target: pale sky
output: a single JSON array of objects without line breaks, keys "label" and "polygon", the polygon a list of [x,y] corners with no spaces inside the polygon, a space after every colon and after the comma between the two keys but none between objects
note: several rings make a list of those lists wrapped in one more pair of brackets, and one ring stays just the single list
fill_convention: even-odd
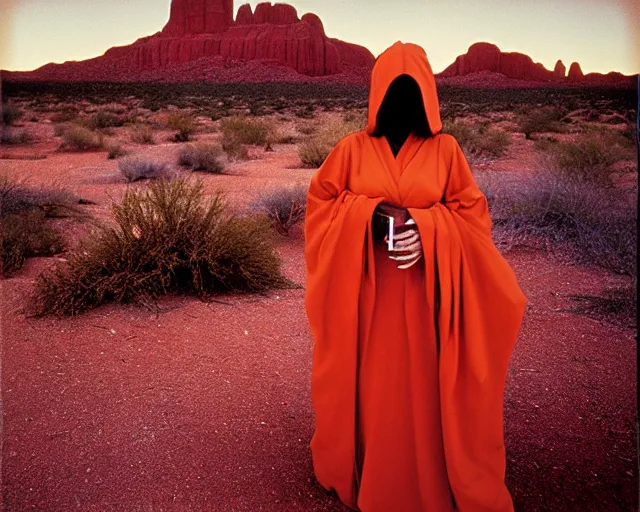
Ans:
[{"label": "pale sky", "polygon": [[[308,12],[317,13],[323,21],[327,35],[365,46],[376,55],[397,40],[417,43],[424,47],[435,73],[441,71],[476,42],[485,41],[498,45],[502,51],[517,51],[527,54],[550,70],[560,58],[568,69],[572,61],[578,61],[585,73],[617,71],[627,74],[640,73],[640,0],[311,0],[290,0],[300,16]],[[158,32],[168,19],[171,0],[0,0],[0,70],[31,70],[50,62],[84,59],[102,55],[109,47],[130,44],[138,38]],[[235,1],[236,10],[244,2]],[[249,1],[254,7],[259,1]]]}]

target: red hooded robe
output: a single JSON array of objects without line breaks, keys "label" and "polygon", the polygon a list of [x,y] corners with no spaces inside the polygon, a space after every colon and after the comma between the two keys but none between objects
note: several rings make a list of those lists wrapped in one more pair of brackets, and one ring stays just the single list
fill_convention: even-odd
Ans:
[{"label": "red hooded robe", "polygon": [[[513,512],[512,498],[505,484],[505,450],[503,440],[503,394],[508,364],[527,302],[509,265],[496,248],[491,237],[492,224],[486,199],[476,184],[462,150],[454,137],[443,133],[435,80],[424,50],[416,45],[397,42],[378,57],[372,73],[367,128],[341,139],[314,176],[309,187],[305,225],[305,252],[307,271],[306,308],[314,339],[311,387],[316,426],[311,445],[315,475],[325,488],[334,490],[348,507],[365,512],[448,512]],[[404,73],[414,78],[420,87],[432,137],[424,139],[411,135],[395,158],[385,137],[372,137],[378,111],[390,83]],[[419,230],[425,259],[403,271],[388,257],[385,246],[372,243],[371,220],[375,207],[384,201],[408,208]]]}]

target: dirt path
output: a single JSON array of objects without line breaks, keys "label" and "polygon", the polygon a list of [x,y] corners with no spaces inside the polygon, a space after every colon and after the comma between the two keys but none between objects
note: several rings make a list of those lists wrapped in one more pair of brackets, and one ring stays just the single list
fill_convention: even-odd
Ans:
[{"label": "dirt path", "polygon": [[[12,279],[1,282],[2,306],[3,500],[6,511],[40,510],[49,512],[86,511],[346,511],[314,481],[308,444],[314,429],[309,387],[312,341],[304,312],[302,289],[285,291],[262,297],[227,297],[208,305],[191,298],[176,297],[163,300],[160,315],[135,307],[106,306],[75,319],[26,319],[20,310],[38,272],[52,263],[50,259],[35,259]],[[637,481],[634,427],[636,404],[636,331],[617,327],[563,311],[568,307],[567,293],[597,293],[619,279],[601,272],[557,264],[538,254],[516,253],[507,255],[530,302],[509,372],[505,402],[505,424],[508,458],[507,481],[519,511],[632,511],[637,509]],[[260,189],[273,184],[308,179],[312,172],[285,168],[294,161],[290,153],[279,150],[259,161],[243,164],[246,179],[235,177],[207,177],[207,189],[226,188],[234,204],[248,204]],[[84,172],[66,174],[64,155],[28,164],[33,180],[44,182],[66,176],[69,187],[102,203],[96,209],[105,213],[105,183],[116,164],[91,155],[82,165],[99,169],[88,177]],[[287,275],[301,283],[305,277],[300,231],[279,244]],[[26,162],[10,161],[12,173],[26,173]]]}]

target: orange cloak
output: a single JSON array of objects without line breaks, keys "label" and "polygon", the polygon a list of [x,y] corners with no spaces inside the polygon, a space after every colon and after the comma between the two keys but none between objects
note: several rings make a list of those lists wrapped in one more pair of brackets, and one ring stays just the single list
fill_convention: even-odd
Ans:
[{"label": "orange cloak", "polygon": [[[512,270],[491,239],[492,223],[485,198],[477,186],[460,146],[452,135],[442,134],[435,80],[423,48],[398,42],[378,57],[372,76],[367,129],[342,138],[312,179],[308,194],[305,224],[305,252],[307,276],[306,308],[314,339],[311,389],[316,424],[311,446],[315,475],[324,488],[335,490],[347,507],[365,512],[420,512],[424,511],[513,512],[511,496],[504,482],[503,397],[507,368],[527,302]],[[411,135],[395,158],[385,138],[372,137],[377,113],[389,85],[400,74],[409,74],[419,83],[432,137],[424,140]],[[374,209],[382,200],[406,207],[418,226],[425,259],[402,271],[371,238],[371,221]]]}]

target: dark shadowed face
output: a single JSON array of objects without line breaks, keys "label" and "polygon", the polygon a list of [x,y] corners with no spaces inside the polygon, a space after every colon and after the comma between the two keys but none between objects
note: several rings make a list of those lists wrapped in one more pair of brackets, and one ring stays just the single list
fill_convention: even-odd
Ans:
[{"label": "dark shadowed face", "polygon": [[412,132],[421,137],[428,137],[430,132],[424,107],[421,91],[416,81],[408,75],[401,75],[392,82],[387,91],[376,118],[376,135],[397,136],[404,136]]}]

